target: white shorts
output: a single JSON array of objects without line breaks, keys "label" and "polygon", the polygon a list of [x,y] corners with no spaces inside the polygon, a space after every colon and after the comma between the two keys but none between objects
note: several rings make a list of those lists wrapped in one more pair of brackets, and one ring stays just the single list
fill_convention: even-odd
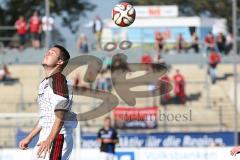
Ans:
[{"label": "white shorts", "polygon": [[[36,145],[33,150],[33,152],[31,160],[69,160],[72,151],[73,145],[73,140],[72,133],[70,134],[58,134],[54,141],[53,140],[52,146],[50,150],[50,153],[47,153],[45,159],[44,159],[42,155],[39,158],[37,155],[38,150],[39,146]],[[41,142],[42,141],[46,140],[47,136],[48,138],[49,132],[47,131],[41,130],[38,142],[37,144]]]},{"label": "white shorts", "polygon": [[114,154],[111,153],[101,152],[101,160],[114,160]]}]

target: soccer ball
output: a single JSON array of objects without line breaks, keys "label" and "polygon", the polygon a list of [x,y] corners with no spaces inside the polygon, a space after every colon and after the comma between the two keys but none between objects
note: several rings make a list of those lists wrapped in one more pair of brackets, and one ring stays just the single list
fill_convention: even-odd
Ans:
[{"label": "soccer ball", "polygon": [[112,19],[116,25],[120,26],[121,27],[126,27],[130,25],[134,22],[135,18],[135,10],[131,4],[124,2],[118,4],[113,8],[112,13]]}]

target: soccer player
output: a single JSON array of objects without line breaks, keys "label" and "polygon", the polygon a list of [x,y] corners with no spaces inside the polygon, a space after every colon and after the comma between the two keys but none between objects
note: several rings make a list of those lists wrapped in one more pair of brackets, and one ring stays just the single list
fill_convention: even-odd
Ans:
[{"label": "soccer player", "polygon": [[[77,126],[76,115],[71,111],[72,99],[72,88],[69,84],[64,75],[61,73],[66,66],[70,57],[68,51],[63,47],[59,45],[55,45],[55,46],[48,50],[43,59],[42,64],[46,74],[45,79],[41,83],[39,87],[38,96],[38,101],[40,113],[40,117],[37,123],[30,133],[22,140],[20,141],[19,146],[22,150],[28,149],[28,145],[35,136],[40,133],[38,142],[33,151],[33,156],[31,160],[41,160],[45,159],[54,160],[69,160],[73,145],[72,131]],[[67,116],[70,119],[66,119]]]},{"label": "soccer player", "polygon": [[118,142],[118,136],[117,132],[111,125],[111,118],[109,117],[105,117],[104,122],[104,127],[99,130],[97,136],[97,140],[100,144],[101,142],[100,150],[102,153],[102,160],[112,160],[114,159],[115,147],[115,146]]}]

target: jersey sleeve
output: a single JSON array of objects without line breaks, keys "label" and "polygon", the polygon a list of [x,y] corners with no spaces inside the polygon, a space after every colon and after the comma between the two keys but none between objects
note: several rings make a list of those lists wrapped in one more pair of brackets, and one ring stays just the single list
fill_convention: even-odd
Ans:
[{"label": "jersey sleeve", "polygon": [[67,82],[64,75],[63,75],[59,73],[57,74],[55,74],[52,78],[52,85],[53,93],[52,102],[55,107],[55,111],[58,110],[66,110],[66,111],[70,110],[70,102],[68,88]]}]

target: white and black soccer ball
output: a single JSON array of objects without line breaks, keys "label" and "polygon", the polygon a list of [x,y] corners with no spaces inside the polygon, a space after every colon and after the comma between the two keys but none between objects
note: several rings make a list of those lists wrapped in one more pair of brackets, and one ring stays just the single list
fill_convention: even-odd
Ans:
[{"label": "white and black soccer ball", "polygon": [[134,22],[136,13],[135,14],[135,10],[131,4],[124,2],[118,4],[113,8],[112,13],[112,19],[116,25],[120,26],[121,27],[126,27],[130,25]]}]

